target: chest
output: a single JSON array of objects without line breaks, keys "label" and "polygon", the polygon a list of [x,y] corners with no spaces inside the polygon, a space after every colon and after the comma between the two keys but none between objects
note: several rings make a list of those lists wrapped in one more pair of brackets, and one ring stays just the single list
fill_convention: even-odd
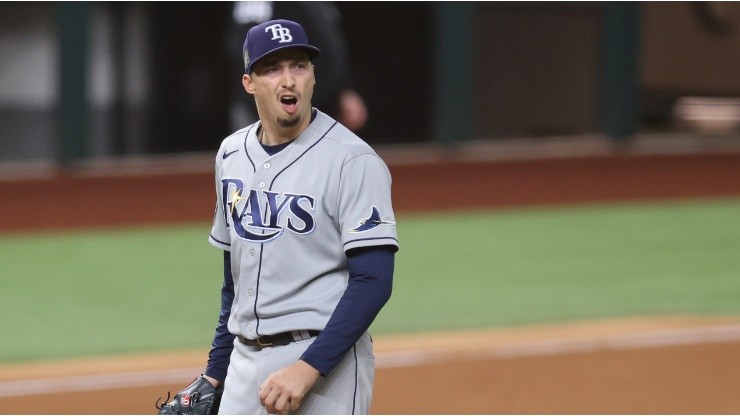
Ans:
[{"label": "chest", "polygon": [[245,161],[234,158],[233,162],[223,165],[220,174],[220,198],[226,222],[240,238],[254,242],[267,242],[277,238],[287,231],[297,235],[306,235],[314,232],[318,224],[334,223],[332,219],[336,213],[339,183],[339,167],[327,160],[306,155],[300,158],[281,158],[275,156]]}]

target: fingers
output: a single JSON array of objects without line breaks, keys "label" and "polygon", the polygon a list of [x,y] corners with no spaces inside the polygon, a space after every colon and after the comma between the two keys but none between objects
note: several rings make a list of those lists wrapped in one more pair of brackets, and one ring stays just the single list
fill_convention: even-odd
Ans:
[{"label": "fingers", "polygon": [[278,398],[278,390],[274,389],[266,382],[261,386],[259,398],[260,398],[260,404],[265,407],[268,413],[275,414],[276,412],[274,406]]},{"label": "fingers", "polygon": [[291,402],[283,397],[280,397],[276,403],[274,407],[275,407],[275,413],[279,414],[284,415],[288,414],[291,410]]},{"label": "fingers", "polygon": [[318,371],[301,360],[270,375],[260,387],[260,402],[268,412],[276,414],[286,414],[290,411],[297,411],[304,397],[314,384],[319,376]]},{"label": "fingers", "polygon": [[292,402],[287,395],[282,396],[278,396],[275,400],[273,397],[268,396],[268,398],[262,403],[268,413],[273,414],[277,414],[284,415],[288,414],[292,411],[296,411],[299,406],[299,401]]},{"label": "fingers", "polygon": [[300,405],[301,398],[290,394],[290,392],[273,384],[268,381],[262,385],[260,393],[260,402],[270,414],[280,414],[285,415],[292,411],[296,411]]},{"label": "fingers", "polygon": [[288,411],[293,411],[293,412],[297,411],[300,406],[301,400],[302,399],[298,399],[296,400],[292,400],[287,404],[289,404],[289,408]]}]

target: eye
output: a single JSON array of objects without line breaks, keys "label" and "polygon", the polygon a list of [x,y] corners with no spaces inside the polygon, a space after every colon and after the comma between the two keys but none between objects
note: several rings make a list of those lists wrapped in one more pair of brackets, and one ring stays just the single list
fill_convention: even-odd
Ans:
[{"label": "eye", "polygon": [[297,61],[292,64],[293,68],[301,70],[304,70],[308,68],[308,63],[304,61]]}]

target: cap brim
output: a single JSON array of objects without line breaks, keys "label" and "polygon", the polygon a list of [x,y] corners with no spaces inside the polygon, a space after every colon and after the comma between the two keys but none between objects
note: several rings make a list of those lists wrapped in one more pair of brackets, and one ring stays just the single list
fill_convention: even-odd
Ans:
[{"label": "cap brim", "polygon": [[278,47],[273,49],[269,52],[264,54],[250,62],[249,66],[247,69],[247,73],[251,73],[254,66],[261,60],[267,56],[275,52],[286,49],[297,49],[302,50],[307,53],[308,57],[312,60],[320,55],[320,50],[314,46],[308,45],[285,45],[287,46]]}]

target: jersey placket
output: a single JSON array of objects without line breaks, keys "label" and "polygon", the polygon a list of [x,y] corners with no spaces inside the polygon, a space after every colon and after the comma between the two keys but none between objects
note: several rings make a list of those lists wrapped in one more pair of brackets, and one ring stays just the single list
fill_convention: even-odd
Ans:
[{"label": "jersey placket", "polygon": [[[260,323],[259,302],[260,290],[259,290],[262,274],[262,256],[265,245],[264,243],[250,242],[244,242],[250,246],[247,252],[247,257],[250,259],[249,264],[250,275],[254,277],[249,281],[255,283],[246,289],[246,294],[253,306],[252,310],[254,323],[250,323],[245,327],[250,338],[255,338],[261,335],[260,330]],[[271,161],[273,157],[267,157],[256,165],[256,170],[249,188],[256,190],[260,199],[261,219],[263,224],[269,224],[269,215],[271,215],[268,202],[264,198],[264,191],[269,191],[270,184],[274,175],[274,170]]]}]

